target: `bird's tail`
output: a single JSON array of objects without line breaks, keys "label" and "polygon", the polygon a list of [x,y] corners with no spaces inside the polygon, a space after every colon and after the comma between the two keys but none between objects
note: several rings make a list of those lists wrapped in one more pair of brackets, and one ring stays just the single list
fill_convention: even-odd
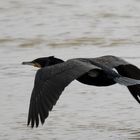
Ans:
[{"label": "bird's tail", "polygon": [[140,84],[140,80],[138,80],[126,77],[120,76],[118,77],[117,77],[113,80],[116,82],[122,85],[129,86],[136,85]]}]

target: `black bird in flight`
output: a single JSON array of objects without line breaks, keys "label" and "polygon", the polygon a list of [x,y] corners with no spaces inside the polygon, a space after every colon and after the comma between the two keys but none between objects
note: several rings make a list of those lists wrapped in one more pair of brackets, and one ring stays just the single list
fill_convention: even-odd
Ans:
[{"label": "black bird in flight", "polygon": [[28,125],[34,126],[38,127],[40,120],[43,125],[45,121],[45,120],[48,116],[53,107],[56,103],[65,87],[69,85],[75,79],[82,83],[89,85],[100,86],[109,86],[118,83],[127,86],[127,87],[133,96],[137,101],[139,104],[140,102],[140,69],[137,67],[120,58],[115,56],[107,55],[108,56],[104,56],[95,58],[80,58],[70,59],[66,61],[64,61],[60,59],[53,56],[38,58],[30,62],[24,62],[21,64],[28,65],[32,65],[40,68],[37,72],[36,74],[33,91],[31,96],[28,117]]}]

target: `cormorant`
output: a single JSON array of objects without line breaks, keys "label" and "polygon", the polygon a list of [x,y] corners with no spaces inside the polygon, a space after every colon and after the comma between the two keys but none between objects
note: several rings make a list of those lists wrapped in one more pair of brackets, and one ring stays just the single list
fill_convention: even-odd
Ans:
[{"label": "cormorant", "polygon": [[33,91],[31,96],[28,117],[28,125],[34,126],[38,127],[40,120],[43,125],[45,121],[45,120],[48,116],[53,107],[56,103],[65,87],[69,85],[75,79],[82,83],[89,85],[102,86],[109,86],[114,84],[117,83],[127,86],[127,87],[133,96],[137,101],[139,104],[140,102],[140,69],[137,67],[129,63],[121,58],[115,56],[107,55],[108,56],[104,56],[95,58],[80,58],[70,59],[66,61],[64,61],[60,59],[53,56],[38,58],[30,62],[24,62],[21,64],[28,65],[32,65],[40,68],[37,72],[36,74]]}]

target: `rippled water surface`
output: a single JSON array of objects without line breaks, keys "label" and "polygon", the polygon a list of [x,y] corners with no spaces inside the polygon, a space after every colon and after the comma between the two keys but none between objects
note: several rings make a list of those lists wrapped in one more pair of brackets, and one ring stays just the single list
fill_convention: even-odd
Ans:
[{"label": "rippled water surface", "polygon": [[57,104],[51,113],[45,124],[36,129],[32,129],[26,126],[27,117],[29,102],[34,80],[34,76],[37,69],[27,66],[21,66],[22,61],[30,60],[42,56],[54,55],[65,60],[74,57],[93,57],[110,54],[120,56],[140,67],[140,0],[64,0],[1,0],[0,3],[0,87],[1,91],[0,96],[0,140],[42,140],[46,139],[51,140],[127,140],[140,140],[140,106],[131,96],[126,88],[120,85],[116,85],[105,88],[92,87],[83,85],[75,81],[66,88]]}]

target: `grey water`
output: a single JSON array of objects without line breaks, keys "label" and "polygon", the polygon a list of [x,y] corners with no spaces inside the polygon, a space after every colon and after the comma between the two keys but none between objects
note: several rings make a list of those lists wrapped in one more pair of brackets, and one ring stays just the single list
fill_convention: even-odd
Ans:
[{"label": "grey water", "polygon": [[100,87],[87,86],[74,81],[66,88],[44,125],[37,128],[32,129],[26,125],[27,121],[28,110],[31,93],[33,86],[35,74],[38,69],[28,66],[22,66],[21,63],[38,57],[54,55],[65,60],[75,57],[95,57],[109,54],[119,56],[140,67],[140,0],[85,0],[42,0],[1,0],[0,3],[0,140],[57,140],[74,140],[78,139],[83,140],[140,140],[140,106],[133,98],[126,87],[115,84],[114,86],[98,88]]}]

